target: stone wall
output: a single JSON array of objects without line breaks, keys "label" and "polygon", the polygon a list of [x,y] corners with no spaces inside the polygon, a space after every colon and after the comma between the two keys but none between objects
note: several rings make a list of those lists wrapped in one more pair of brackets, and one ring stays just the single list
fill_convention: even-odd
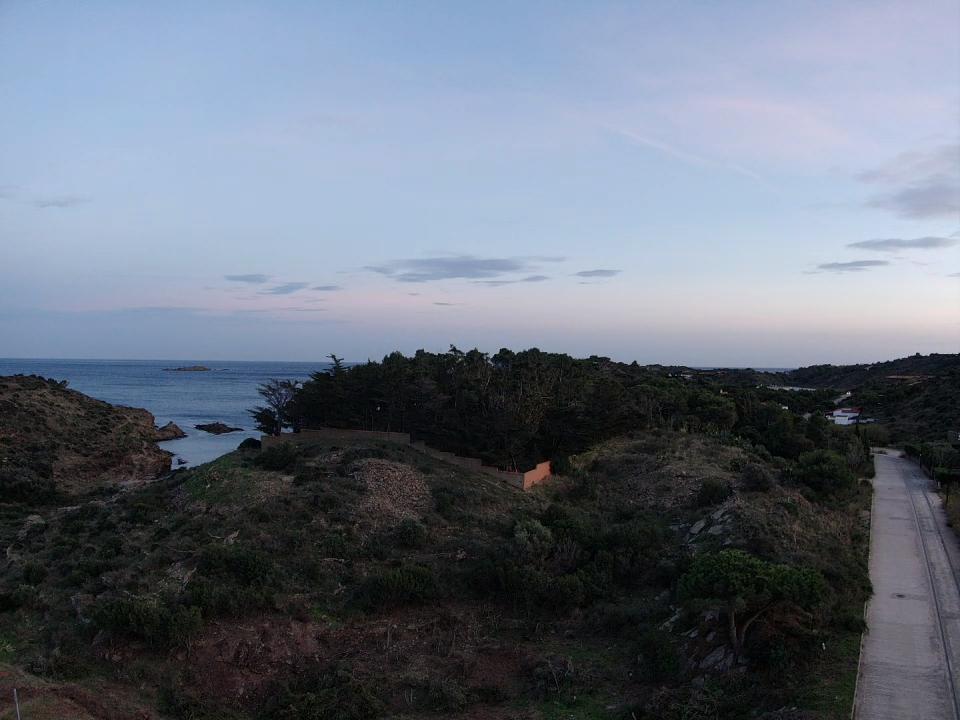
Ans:
[{"label": "stone wall", "polygon": [[547,480],[551,474],[551,465],[549,461],[541,462],[534,468],[524,473],[503,471],[496,468],[483,465],[480,459],[461,456],[432,448],[422,442],[411,443],[411,436],[407,433],[370,431],[334,428],[319,428],[317,429],[304,429],[297,433],[285,433],[279,436],[263,435],[261,441],[263,449],[290,442],[298,445],[326,441],[376,440],[399,444],[410,445],[418,451],[436,459],[493,477],[505,483],[522,490],[526,490]]}]

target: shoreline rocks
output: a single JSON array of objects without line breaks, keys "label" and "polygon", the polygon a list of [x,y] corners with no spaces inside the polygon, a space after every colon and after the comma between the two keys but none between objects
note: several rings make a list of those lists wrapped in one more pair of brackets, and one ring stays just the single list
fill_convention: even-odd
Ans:
[{"label": "shoreline rocks", "polygon": [[163,426],[158,428],[156,434],[156,441],[159,442],[180,439],[188,436],[181,428],[171,421]]},{"label": "shoreline rocks", "polygon": [[224,434],[243,430],[244,428],[232,427],[218,421],[212,423],[200,424],[193,426],[197,429],[213,434]]}]

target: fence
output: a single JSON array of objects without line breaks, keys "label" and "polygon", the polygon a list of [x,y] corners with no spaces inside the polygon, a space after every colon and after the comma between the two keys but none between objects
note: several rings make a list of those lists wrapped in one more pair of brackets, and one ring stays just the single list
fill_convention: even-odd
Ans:
[{"label": "fence", "polygon": [[263,435],[261,441],[261,448],[265,449],[286,443],[300,445],[326,441],[376,440],[410,446],[420,452],[436,459],[493,477],[521,490],[527,490],[546,481],[551,475],[551,461],[541,462],[532,469],[522,473],[503,471],[497,468],[483,465],[481,459],[461,456],[448,452],[435,449],[422,442],[412,443],[409,433],[371,431],[335,428],[303,429],[296,433],[284,433],[280,435]]}]

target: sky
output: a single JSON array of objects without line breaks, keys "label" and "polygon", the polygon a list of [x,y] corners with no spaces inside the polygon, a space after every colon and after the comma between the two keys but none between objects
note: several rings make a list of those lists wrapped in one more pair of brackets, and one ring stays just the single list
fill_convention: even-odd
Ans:
[{"label": "sky", "polygon": [[0,357],[320,360],[331,352],[351,360],[377,359],[392,350],[528,347],[644,363],[784,367],[826,362],[868,362],[916,353],[960,351],[960,2],[944,1],[516,2],[70,2],[0,1]]}]

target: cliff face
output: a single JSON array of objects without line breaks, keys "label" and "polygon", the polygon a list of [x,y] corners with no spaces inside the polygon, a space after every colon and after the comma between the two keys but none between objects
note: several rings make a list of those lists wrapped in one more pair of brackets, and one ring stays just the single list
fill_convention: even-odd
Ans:
[{"label": "cliff face", "polygon": [[169,469],[171,454],[158,448],[156,444],[157,431],[152,413],[141,409],[114,406],[68,389],[55,381],[33,376],[0,377],[0,487],[12,498],[31,500],[53,492],[73,494],[91,490],[101,486],[138,484],[152,480]]}]

